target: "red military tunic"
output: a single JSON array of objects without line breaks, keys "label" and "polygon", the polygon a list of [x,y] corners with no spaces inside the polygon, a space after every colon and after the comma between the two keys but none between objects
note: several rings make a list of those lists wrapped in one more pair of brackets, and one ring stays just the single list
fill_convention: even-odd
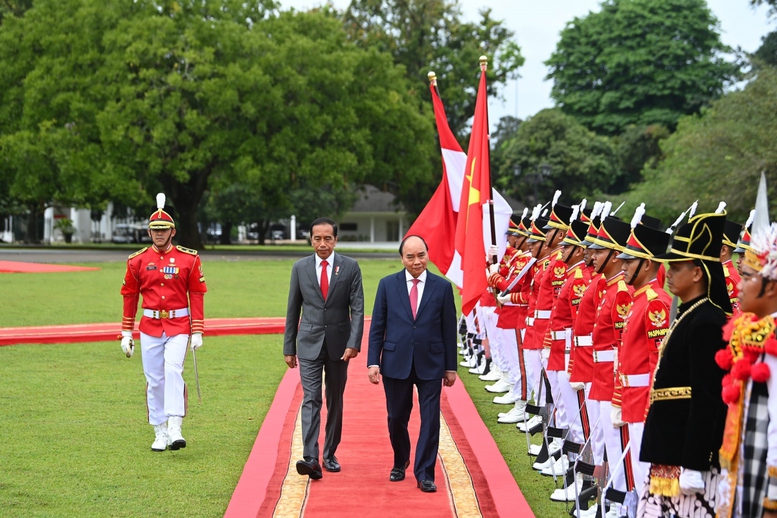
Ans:
[{"label": "red military tunic", "polygon": [[[498,292],[504,291],[510,284],[517,275],[519,275],[530,259],[532,255],[528,252],[517,251],[510,260],[509,267],[502,268],[499,273],[492,275],[489,279],[489,285]],[[519,329],[522,323],[525,327],[526,308],[526,304],[517,304],[512,302],[501,307],[499,313],[499,317],[497,323],[497,327],[503,329]],[[516,287],[512,288],[514,292],[519,292],[523,278]],[[522,318],[523,322],[518,321]]]},{"label": "red military tunic", "polygon": [[[598,401],[613,401],[615,372],[613,366],[616,351],[619,347],[626,317],[630,309],[633,289],[623,281],[623,273],[619,272],[606,282],[605,294],[598,306],[593,332],[593,347],[594,351],[593,378],[589,398]],[[614,401],[613,405],[620,406],[620,402]]]},{"label": "red military tunic", "polygon": [[[143,297],[142,309],[160,311],[162,318],[151,318],[143,316],[140,323],[140,331],[151,336],[160,337],[164,332],[169,336],[181,334],[202,333],[204,328],[204,317],[203,296],[207,290],[200,260],[197,251],[178,246],[174,248],[171,244],[167,250],[161,251],[153,245],[129,256],[124,280],[121,292],[124,298],[122,331],[133,331],[139,296]],[[168,312],[189,308],[190,315],[175,317]]]},{"label": "red military tunic", "polygon": [[555,254],[552,253],[535,263],[535,268],[534,277],[530,288],[527,318],[527,328],[524,340],[523,348],[529,350],[541,350],[543,346],[544,335],[549,323],[550,311],[552,308],[552,301],[547,300],[543,300],[540,306],[540,292],[543,286],[545,276],[548,274],[551,262],[555,259]]},{"label": "red military tunic", "polygon": [[[551,349],[547,369],[551,371],[562,371],[567,369],[567,355],[572,351],[567,349],[567,337],[571,339],[572,328],[579,304],[587,284],[584,277],[585,263],[581,261],[566,270],[565,279],[560,291],[553,310],[549,327],[551,340]],[[575,286],[582,286],[582,289],[575,290]]]},{"label": "red military tunic", "polygon": [[[586,268],[591,276],[588,284],[578,306],[578,311],[573,328],[573,347],[571,352],[570,371],[570,382],[585,383],[591,382],[593,378],[593,342],[592,337],[596,316],[596,311],[606,286],[606,281],[602,275],[593,273],[593,269]],[[576,281],[579,285],[581,281]]]},{"label": "red military tunic", "polygon": [[621,400],[622,412],[622,420],[629,423],[640,423],[644,421],[649,401],[650,385],[658,358],[658,349],[669,328],[669,322],[671,299],[657,279],[655,279],[634,292],[632,308],[627,317],[625,329],[622,336],[622,344],[618,356],[618,382],[613,400]]},{"label": "red military tunic", "polygon": [[741,278],[737,270],[730,259],[722,264],[728,293],[733,310],[733,315],[735,316],[740,314],[738,295],[739,292],[738,287]]}]

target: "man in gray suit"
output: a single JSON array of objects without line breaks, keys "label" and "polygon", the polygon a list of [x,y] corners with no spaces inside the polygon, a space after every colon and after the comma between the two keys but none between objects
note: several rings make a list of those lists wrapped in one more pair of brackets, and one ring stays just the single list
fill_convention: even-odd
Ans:
[{"label": "man in gray suit", "polygon": [[304,395],[301,413],[304,459],[296,463],[297,472],[316,480],[322,478],[318,441],[322,400],[322,376],[326,386],[327,417],[323,458],[323,468],[332,473],[342,470],[334,454],[341,440],[343,401],[343,395],[347,378],[348,360],[357,356],[362,340],[364,321],[364,304],[361,271],[356,261],[333,252],[337,242],[337,226],[334,221],[320,217],[311,224],[311,242],[316,254],[296,261],[292,269],[286,319],[283,351],[285,361],[290,368],[295,368],[299,362],[301,382]]}]

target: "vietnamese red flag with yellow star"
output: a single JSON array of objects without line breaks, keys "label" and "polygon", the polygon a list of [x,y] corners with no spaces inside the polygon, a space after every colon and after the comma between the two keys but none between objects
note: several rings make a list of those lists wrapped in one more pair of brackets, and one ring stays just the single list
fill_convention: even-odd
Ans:
[{"label": "vietnamese red flag with yellow star", "polygon": [[470,313],[488,286],[487,282],[484,239],[484,209],[488,210],[488,202],[491,197],[489,138],[487,95],[485,65],[483,65],[479,84],[474,118],[468,150],[460,201],[460,208],[455,237],[455,249],[462,252],[463,287],[461,291],[462,301],[462,313],[466,315]]}]

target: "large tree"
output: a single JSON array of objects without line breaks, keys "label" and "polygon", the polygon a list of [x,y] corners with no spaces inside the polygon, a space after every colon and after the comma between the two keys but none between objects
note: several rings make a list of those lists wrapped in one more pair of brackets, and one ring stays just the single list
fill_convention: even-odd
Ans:
[{"label": "large tree", "polygon": [[546,63],[550,68],[548,78],[553,80],[552,96],[563,110],[591,129],[604,134],[617,134],[630,125],[660,124],[673,129],[682,115],[696,113],[705,105],[722,94],[725,86],[739,77],[739,66],[726,61],[722,55],[731,50],[720,41],[717,21],[703,0],[604,0],[600,12],[592,12],[567,24],[555,51]]},{"label": "large tree", "polygon": [[[48,173],[66,181],[45,181],[58,189],[40,196],[48,202],[51,198],[86,203],[105,190],[128,206],[150,208],[155,192],[165,191],[177,211],[180,243],[194,248],[202,245],[197,223],[198,206],[212,178],[224,185],[235,181],[255,188],[267,206],[288,207],[289,194],[299,187],[348,190],[350,182],[370,182],[401,193],[410,191],[415,182],[428,182],[432,174],[427,164],[434,151],[431,121],[420,114],[400,68],[394,65],[390,56],[371,49],[360,49],[346,38],[339,21],[319,13],[279,14],[256,3],[248,4],[234,0],[123,3],[92,0],[42,0],[21,19],[16,33],[4,36],[6,26],[0,26],[0,40],[15,51],[0,58],[0,72],[14,71],[0,114],[0,133],[5,134],[4,163],[14,165],[16,180],[26,177],[24,143],[37,144],[36,132],[51,127],[48,147],[35,150],[41,184]],[[65,1],[74,11],[66,23],[51,14]],[[90,16],[107,21],[95,29]],[[37,43],[36,35],[41,37],[51,45]],[[51,145],[69,138],[66,146]]]},{"label": "large tree", "polygon": [[496,183],[503,191],[528,205],[549,201],[557,188],[563,189],[564,201],[570,204],[598,192],[607,192],[617,177],[617,162],[612,145],[607,137],[598,136],[558,109],[545,109],[521,123],[513,137],[500,141],[501,168],[496,175]]},{"label": "large tree", "polygon": [[431,99],[427,84],[428,71],[436,71],[441,98],[445,104],[448,121],[454,133],[462,139],[467,132],[467,121],[473,116],[479,75],[478,60],[482,54],[490,58],[488,92],[489,96],[498,96],[506,81],[517,76],[517,70],[525,62],[517,44],[513,39],[513,32],[506,28],[503,21],[494,19],[490,9],[481,9],[479,21],[471,22],[463,20],[458,0],[352,0],[343,17],[346,30],[352,39],[366,48],[374,47],[391,54],[397,64],[403,65],[414,90],[424,107],[431,107]]},{"label": "large tree", "polygon": [[715,102],[700,114],[681,119],[677,131],[660,144],[666,158],[654,167],[648,167],[643,171],[644,181],[630,195],[631,205],[644,201],[649,211],[670,221],[698,198],[701,210],[713,210],[720,201],[726,201],[731,220],[743,222],[754,205],[759,175],[762,171],[766,173],[771,199],[777,195],[777,150],[774,145],[774,136],[777,132],[777,120],[773,115],[777,110],[777,69],[766,67],[759,70],[756,78],[740,91],[731,92]]}]

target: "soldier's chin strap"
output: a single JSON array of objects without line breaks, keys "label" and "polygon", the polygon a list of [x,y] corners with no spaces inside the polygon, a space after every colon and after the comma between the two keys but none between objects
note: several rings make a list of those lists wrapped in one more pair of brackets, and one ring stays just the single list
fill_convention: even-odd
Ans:
[{"label": "soldier's chin strap", "polygon": [[572,255],[575,253],[576,249],[576,247],[574,246],[570,246],[570,251],[566,258],[565,257],[564,262],[568,265],[571,260]]},{"label": "soldier's chin strap", "polygon": [[596,269],[596,273],[601,274],[608,263],[612,257],[612,256],[615,251],[616,250],[611,249],[610,248],[607,256],[606,259],[599,268]]},{"label": "soldier's chin strap", "polygon": [[637,276],[645,261],[645,259],[643,258],[639,258],[639,262],[636,269],[630,279],[631,280],[629,280],[625,282],[629,285],[633,285],[636,280]]}]

